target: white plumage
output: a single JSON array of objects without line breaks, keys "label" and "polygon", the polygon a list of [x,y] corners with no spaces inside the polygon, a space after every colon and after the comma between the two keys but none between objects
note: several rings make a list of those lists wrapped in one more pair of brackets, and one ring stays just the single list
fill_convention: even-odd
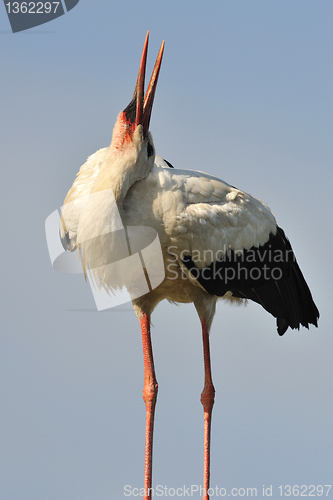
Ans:
[{"label": "white plumage", "polygon": [[[176,245],[179,253],[197,251],[203,255],[203,251],[209,249],[215,255],[223,248],[236,250],[264,244],[268,241],[270,232],[276,232],[276,225],[274,217],[266,206],[251,196],[208,174],[201,172],[171,169],[161,157],[156,157],[154,167],[147,178],[137,183],[132,187],[124,201],[124,213],[129,226],[134,222],[156,227],[164,245],[168,246]],[[210,261],[201,261],[197,263],[201,268],[212,263]],[[148,192],[149,200],[145,203],[141,202]]]},{"label": "white plumage", "polygon": [[[165,260],[166,278],[157,290],[152,291],[148,299],[150,303],[150,313],[159,301],[165,299],[176,302],[193,302],[197,305],[202,299],[202,289],[197,281],[191,277],[181,258],[186,255],[196,255],[195,264],[200,270],[210,265],[216,256],[222,259],[225,253],[230,250],[239,251],[265,244],[269,239],[271,233],[276,234],[276,223],[274,217],[267,206],[253,197],[206,173],[171,168],[161,157],[155,156],[153,167],[146,178],[135,182],[126,193],[120,193],[123,200],[122,213],[124,226],[145,226],[154,228],[159,236]],[[109,217],[111,200],[108,191],[97,200],[90,196],[94,191],[95,182],[105,167],[109,169],[108,158],[109,148],[104,148],[90,156],[79,172],[65,200],[62,212],[62,224],[60,229],[62,240],[67,242],[67,248],[72,251],[78,247],[77,239],[83,242],[102,234],[114,232],[114,220]],[[82,258],[89,268],[89,262],[96,263],[101,252],[101,241],[97,240],[93,247],[94,255],[87,256],[88,249],[83,247]],[[216,303],[216,297],[204,292],[204,302]],[[101,283],[101,267],[91,271]],[[113,252],[110,246],[112,238],[107,239],[108,246],[102,250],[108,254]],[[176,276],[175,258],[182,271]],[[191,279],[191,284],[184,282],[184,273]],[[146,301],[148,297],[143,297],[136,302]],[[108,189],[114,190],[114,185],[108,184]],[[132,278],[124,276],[124,282]],[[227,293],[225,298],[230,299],[231,295]],[[193,288],[193,284],[201,288]],[[108,260],[105,254],[104,262]]]},{"label": "white plumage", "polygon": [[[276,233],[276,221],[266,204],[218,179],[206,173],[187,170],[171,169],[161,157],[156,156],[153,168],[145,179],[135,182],[125,195],[123,207],[125,220],[125,225],[146,225],[157,229],[162,242],[168,246],[176,243],[180,251],[207,248],[207,237],[210,241],[209,248],[215,253],[221,250],[221,234],[224,247],[235,250],[261,245],[267,242],[270,233]],[[68,249],[75,250],[77,246],[76,240],[80,218],[85,209],[96,180],[109,149],[103,148],[90,156],[80,170],[65,200],[62,212],[64,224],[61,228],[61,237],[65,237],[65,226],[68,234],[69,242]],[[201,264],[208,265],[212,262],[205,262]]]},{"label": "white plumage", "polygon": [[60,233],[65,248],[72,251],[79,247],[84,270],[91,273],[98,285],[111,291],[137,279],[132,268],[125,270],[126,276],[119,276],[117,272],[110,273],[106,264],[113,260],[119,249],[119,232],[124,228],[147,226],[158,233],[164,261],[165,278],[160,285],[133,301],[134,308],[141,322],[143,338],[145,370],[144,398],[147,406],[147,427],[145,488],[151,485],[152,424],[157,391],[150,341],[149,320],[154,307],[163,299],[175,302],[193,302],[201,320],[203,331],[205,370],[205,387],[202,394],[205,416],[205,437],[204,488],[209,486],[209,442],[210,420],[214,397],[210,368],[208,335],[214,315],[216,302],[219,297],[237,301],[249,299],[260,304],[277,319],[278,332],[281,336],[289,326],[296,329],[301,325],[317,324],[319,314],[295,258],[289,242],[265,203],[206,173],[175,169],[155,153],[152,137],[148,130],[154,95],[163,52],[162,45],[145,98],[143,91],[148,39],[147,35],[138,77],[132,101],[118,117],[110,146],[95,152],[83,165],[66,197],[62,211]]}]

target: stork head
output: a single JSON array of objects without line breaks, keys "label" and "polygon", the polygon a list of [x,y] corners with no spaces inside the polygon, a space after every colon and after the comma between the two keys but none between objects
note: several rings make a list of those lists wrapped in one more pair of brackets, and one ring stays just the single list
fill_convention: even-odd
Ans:
[{"label": "stork head", "polygon": [[146,36],[137,79],[132,99],[129,104],[119,115],[113,131],[112,141],[110,147],[110,153],[117,164],[122,171],[126,170],[130,175],[131,179],[130,184],[147,176],[153,167],[155,155],[155,150],[151,134],[149,131],[149,126],[155,92],[160,69],[164,47],[164,41],[163,41],[158,54],[150,81],[145,95],[144,90],[146,66],[149,32]]}]

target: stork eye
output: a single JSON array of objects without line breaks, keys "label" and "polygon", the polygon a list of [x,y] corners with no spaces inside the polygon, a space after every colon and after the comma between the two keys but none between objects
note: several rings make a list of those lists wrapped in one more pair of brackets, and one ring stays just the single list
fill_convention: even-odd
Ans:
[{"label": "stork eye", "polygon": [[147,152],[148,158],[153,155],[154,151],[154,150],[151,144],[148,141],[147,146]]}]

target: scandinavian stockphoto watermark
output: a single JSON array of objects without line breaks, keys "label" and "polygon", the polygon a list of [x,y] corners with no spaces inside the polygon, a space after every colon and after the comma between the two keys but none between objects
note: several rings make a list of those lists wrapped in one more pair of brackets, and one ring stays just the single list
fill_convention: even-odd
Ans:
[{"label": "scandinavian stockphoto watermark", "polygon": [[[260,248],[256,247],[245,250],[233,250],[225,245],[221,245],[219,249],[215,252],[210,249],[190,249],[183,249],[179,252],[178,246],[169,246],[168,249],[169,258],[167,263],[168,279],[173,280],[179,279],[179,262],[184,263],[193,278],[202,282],[213,280],[217,280],[226,285],[249,281],[254,282],[262,282],[272,280],[279,281],[283,276],[283,270],[288,262],[295,261],[295,256],[291,248],[281,249],[277,249],[268,244]],[[186,279],[184,273],[181,278]]]},{"label": "scandinavian stockphoto watermark", "polygon": [[79,2],[79,0],[40,1],[14,1],[4,0],[4,4],[6,11],[13,33],[15,33],[29,29],[49,22],[63,15],[73,9]]}]

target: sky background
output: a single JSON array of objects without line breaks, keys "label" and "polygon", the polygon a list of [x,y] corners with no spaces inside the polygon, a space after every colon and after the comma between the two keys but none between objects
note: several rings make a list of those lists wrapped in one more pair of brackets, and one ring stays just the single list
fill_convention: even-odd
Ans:
[{"label": "sky background", "polygon": [[[46,245],[44,223],[48,215],[61,206],[79,168],[90,154],[109,144],[116,115],[131,100],[146,30],[151,30],[147,69],[150,75],[162,38],[166,44],[151,123],[156,151],[176,167],[206,171],[267,202],[291,241],[298,260],[321,313],[319,329],[288,331],[282,339],[276,333],[275,319],[254,303],[239,309],[219,302],[211,334],[212,365],[216,396],[213,414],[211,486],[225,489],[256,487],[260,499],[263,487],[273,486],[273,499],[279,499],[279,485],[324,485],[333,483],[332,364],[332,249],[333,83],[333,5],[332,1],[284,0],[165,1],[129,0],[118,1],[82,0],[73,10],[53,22],[12,35],[4,6],[0,10],[1,77],[1,254],[0,423],[0,497],[5,500],[111,500],[124,498],[124,486],[143,487],[145,405],[142,400],[143,368],[140,327],[130,304],[97,313],[90,288],[82,276],[59,273],[52,269]],[[193,306],[161,303],[154,312],[152,335],[159,390],[155,426],[153,484],[175,488],[202,484],[203,413],[199,397],[204,383],[200,324]]]}]

